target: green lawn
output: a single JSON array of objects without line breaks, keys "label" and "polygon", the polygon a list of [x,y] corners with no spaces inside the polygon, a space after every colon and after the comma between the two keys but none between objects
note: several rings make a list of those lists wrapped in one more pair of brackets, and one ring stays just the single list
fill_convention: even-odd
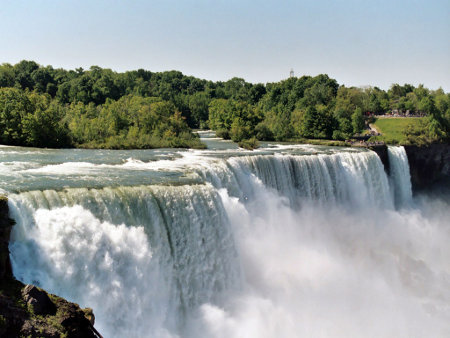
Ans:
[{"label": "green lawn", "polygon": [[388,144],[402,144],[406,143],[406,138],[404,132],[407,126],[411,124],[418,125],[423,118],[400,118],[377,118],[374,124],[375,126],[382,134],[381,136],[374,137],[374,139],[383,141]]}]

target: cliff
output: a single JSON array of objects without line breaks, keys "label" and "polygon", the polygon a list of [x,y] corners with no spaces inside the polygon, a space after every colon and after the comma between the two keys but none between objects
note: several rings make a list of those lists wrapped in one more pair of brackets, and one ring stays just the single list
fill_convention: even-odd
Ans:
[{"label": "cliff", "polygon": [[[408,159],[410,170],[412,187],[414,192],[424,191],[430,189],[435,189],[438,187],[450,189],[450,144],[432,144],[425,146],[404,146]],[[383,164],[387,173],[389,174],[390,164],[386,145],[381,145],[368,148],[376,152]]]},{"label": "cliff", "polygon": [[384,166],[386,173],[389,174],[390,170],[390,166],[387,148],[387,146],[383,144],[383,145],[370,146],[369,149],[375,152],[376,152]]},{"label": "cliff", "polygon": [[405,148],[408,158],[410,169],[412,186],[414,191],[426,190],[433,187],[440,185],[449,187],[450,181],[450,144],[433,144],[431,145],[421,147],[417,146],[405,146]]},{"label": "cliff", "polygon": [[0,196],[0,280],[12,276],[12,272],[11,267],[8,248],[10,235],[11,230],[14,223],[8,216],[8,207],[7,198],[1,195]]},{"label": "cliff", "polygon": [[10,263],[8,246],[11,230],[14,223],[9,217],[7,198],[0,195],[0,337],[56,337],[79,338],[102,337],[94,327],[94,316],[91,309],[81,309],[77,304],[69,302],[62,298],[47,292],[33,285],[26,285],[14,279]]}]

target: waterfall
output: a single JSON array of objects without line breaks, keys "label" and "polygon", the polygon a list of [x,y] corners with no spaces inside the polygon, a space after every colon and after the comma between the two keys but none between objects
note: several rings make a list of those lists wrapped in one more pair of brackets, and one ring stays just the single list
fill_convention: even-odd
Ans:
[{"label": "waterfall", "polygon": [[445,214],[395,210],[394,205],[411,199],[407,160],[402,147],[390,147],[391,175],[388,179],[378,155],[370,151],[353,151],[306,155],[284,154],[234,156],[214,158],[201,156],[182,169],[195,183],[143,185],[130,187],[75,188],[28,191],[9,195],[11,215],[16,221],[10,246],[14,275],[23,282],[36,284],[80,304],[94,308],[97,329],[106,337],[250,337],[361,336],[370,332],[377,336],[439,335],[448,331],[449,270],[448,232],[441,231],[447,208],[438,209]]},{"label": "waterfall", "polygon": [[91,189],[69,189],[65,191],[35,191],[10,196],[10,210],[17,223],[13,232],[11,248],[14,274],[21,280],[35,283],[53,292],[85,305],[95,307],[100,329],[108,336],[129,336],[162,335],[155,328],[167,328],[175,330],[182,321],[184,314],[197,305],[214,300],[224,291],[238,287],[239,281],[239,267],[227,216],[217,193],[208,185],[173,187],[167,186],[106,188],[101,190]]},{"label": "waterfall", "polygon": [[411,203],[412,197],[412,192],[410,172],[408,160],[406,152],[403,146],[388,146],[388,155],[390,166],[390,177],[394,200],[397,207],[403,207],[407,206]]},{"label": "waterfall", "polygon": [[392,206],[389,184],[382,164],[379,158],[374,152],[365,151],[355,153],[345,152],[328,155],[323,154],[306,156],[280,155],[265,155],[234,157],[225,162],[219,162],[199,170],[199,175],[219,188],[226,188],[231,195],[244,199],[252,199],[260,184],[266,188],[275,190],[282,196],[287,198],[291,206],[298,206],[305,201],[315,201],[322,204],[332,203],[354,207],[361,207],[366,205],[388,207]]}]

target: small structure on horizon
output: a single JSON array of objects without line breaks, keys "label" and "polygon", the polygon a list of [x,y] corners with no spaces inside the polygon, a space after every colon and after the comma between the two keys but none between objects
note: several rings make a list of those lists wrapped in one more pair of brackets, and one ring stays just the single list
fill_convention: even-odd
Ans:
[{"label": "small structure on horizon", "polygon": [[289,77],[291,78],[294,77],[294,70],[291,68]]}]

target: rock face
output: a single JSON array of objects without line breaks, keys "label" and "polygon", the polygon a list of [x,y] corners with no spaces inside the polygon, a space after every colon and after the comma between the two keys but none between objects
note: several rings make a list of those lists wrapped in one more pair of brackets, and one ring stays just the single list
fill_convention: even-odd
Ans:
[{"label": "rock face", "polygon": [[22,296],[23,300],[27,303],[27,305],[32,307],[35,314],[40,315],[55,315],[56,311],[56,307],[54,303],[50,299],[46,292],[33,285],[26,285],[22,290]]},{"label": "rock face", "polygon": [[431,145],[422,147],[414,146],[405,146],[405,148],[408,158],[410,169],[412,186],[414,191],[426,190],[440,183],[448,185],[450,181],[450,144],[433,144]]},{"label": "rock face", "polygon": [[[94,327],[92,322],[86,317],[86,310],[81,309],[78,305],[67,301],[62,298],[49,294],[33,285],[24,285],[18,281],[13,279],[0,281],[0,337],[55,337],[90,338],[101,337]],[[39,313],[35,312],[37,309]]]},{"label": "rock face", "polygon": [[81,309],[78,304],[72,303],[55,295],[49,294],[45,291],[33,285],[26,285],[14,279],[9,258],[8,242],[13,222],[9,220],[7,198],[0,195],[0,337],[38,337],[97,338],[101,336],[94,327],[94,316],[91,309]]},{"label": "rock face", "polygon": [[[407,155],[410,168],[411,180],[412,187],[414,192],[424,191],[430,189],[435,189],[437,184],[438,185],[450,187],[450,144],[434,144],[426,146],[404,146]],[[383,164],[386,172],[389,174],[390,167],[387,146],[381,145],[368,148],[376,152]]]},{"label": "rock face", "polygon": [[10,265],[9,251],[8,247],[11,230],[14,223],[9,217],[8,212],[8,208],[7,197],[0,195],[0,279],[7,277],[12,276],[11,263]]},{"label": "rock face", "polygon": [[376,145],[378,146],[373,146],[369,147],[369,149],[375,152],[376,152],[384,166],[386,173],[389,174],[390,170],[390,166],[388,153],[388,149],[386,145]]}]

